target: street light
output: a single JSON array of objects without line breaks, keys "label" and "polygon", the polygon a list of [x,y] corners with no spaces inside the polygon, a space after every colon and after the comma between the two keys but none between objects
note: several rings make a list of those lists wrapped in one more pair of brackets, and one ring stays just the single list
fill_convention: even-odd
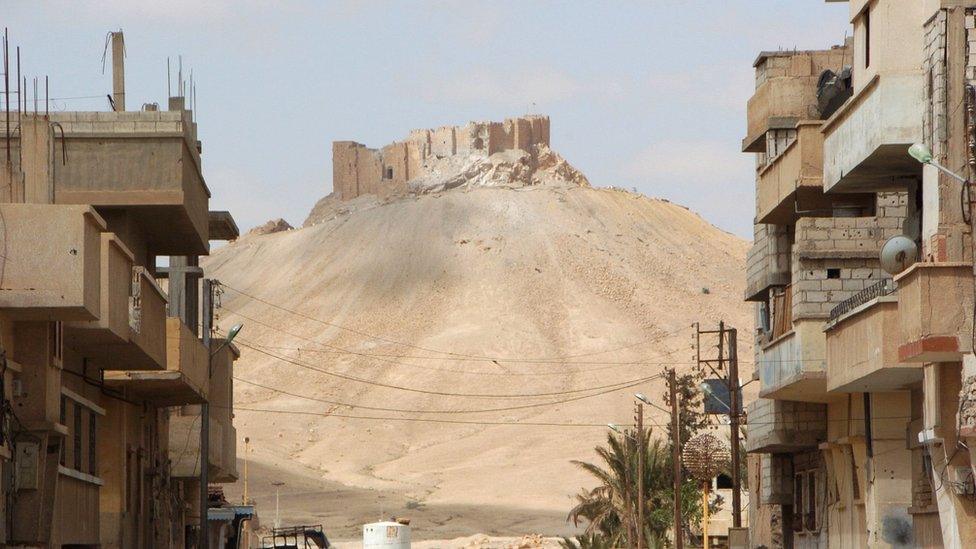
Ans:
[{"label": "street light", "polygon": [[[208,516],[209,457],[210,443],[210,398],[209,393],[201,405],[200,413],[201,417],[200,436],[200,473],[199,477],[200,491],[200,513],[201,549],[209,549]],[[210,310],[209,316],[205,317],[204,330],[204,341],[208,349],[208,384],[213,375],[213,360],[215,355],[232,342],[242,329],[243,324],[236,324],[229,330],[226,338],[216,349],[212,349],[212,341],[210,337],[210,328],[212,324],[212,303],[211,299],[212,291],[209,280],[204,280],[205,303],[204,310]]]},{"label": "street light", "polygon": [[228,332],[224,340],[216,349],[211,352],[211,357],[216,354],[233,341],[243,328],[243,323],[239,323],[232,326]]},{"label": "street light", "polygon": [[280,528],[279,503],[279,493],[280,487],[286,484],[282,481],[275,481],[271,483],[275,488],[276,496],[275,517],[274,524],[274,528]]},{"label": "street light", "polygon": [[967,184],[968,180],[936,162],[930,148],[921,143],[915,143],[909,147],[908,154],[921,163],[930,165],[962,183]]}]

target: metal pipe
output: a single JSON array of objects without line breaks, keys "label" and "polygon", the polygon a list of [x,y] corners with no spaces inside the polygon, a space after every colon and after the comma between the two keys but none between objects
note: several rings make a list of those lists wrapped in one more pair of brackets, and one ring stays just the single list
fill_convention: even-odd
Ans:
[{"label": "metal pipe", "polygon": [[4,67],[4,88],[6,112],[5,116],[6,118],[5,136],[6,148],[6,158],[8,165],[11,163],[10,136],[10,131],[9,78],[8,31],[6,27],[4,29],[3,45]]}]

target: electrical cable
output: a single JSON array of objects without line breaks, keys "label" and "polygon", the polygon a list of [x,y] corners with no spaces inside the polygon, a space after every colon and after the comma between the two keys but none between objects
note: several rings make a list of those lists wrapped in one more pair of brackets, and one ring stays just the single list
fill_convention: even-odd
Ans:
[{"label": "electrical cable", "polygon": [[[635,347],[642,344],[652,342],[653,338],[640,341],[630,344],[615,348],[559,357],[528,358],[495,357],[454,352],[425,347],[372,334],[332,322],[323,320],[279,305],[221,282],[221,286],[250,299],[264,304],[274,308],[308,320],[349,332],[371,339],[391,344],[439,354],[471,359],[490,360],[501,362],[535,362],[556,361],[563,362],[568,358],[577,358],[615,352]],[[658,339],[670,336],[690,328],[685,327],[668,334]]]},{"label": "electrical cable", "polygon": [[240,378],[235,376],[234,380],[275,392],[293,397],[331,405],[377,411],[404,413],[451,414],[486,413],[519,410],[560,405],[610,393],[640,385],[644,381],[591,394],[582,395],[555,401],[503,407],[469,410],[408,409],[376,407],[366,405],[334,401],[290,392],[261,384],[253,381]]},{"label": "electrical cable", "polygon": [[410,392],[450,397],[504,398],[531,398],[557,396],[569,394],[575,394],[612,388],[620,388],[641,383],[660,377],[660,373],[652,376],[634,379],[607,385],[579,389],[541,393],[456,393],[415,388],[396,385],[373,381],[312,366],[307,364],[271,353],[245,343],[241,342],[242,346],[253,350],[274,359],[328,375],[339,378],[370,385]]}]

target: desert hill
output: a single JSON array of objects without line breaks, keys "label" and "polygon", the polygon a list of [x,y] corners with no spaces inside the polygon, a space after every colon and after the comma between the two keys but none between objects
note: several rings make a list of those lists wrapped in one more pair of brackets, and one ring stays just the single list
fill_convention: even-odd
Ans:
[{"label": "desert hill", "polygon": [[[529,177],[525,185],[434,185],[426,192],[379,198],[367,195],[343,202],[331,197],[319,202],[303,228],[253,233],[215,252],[204,264],[208,275],[224,283],[219,324],[223,329],[244,321],[235,393],[237,437],[250,437],[250,496],[258,498],[266,525],[274,515],[274,481],[281,481],[282,522],[324,523],[334,538],[357,537],[362,523],[386,515],[411,516],[416,540],[482,533],[511,535],[569,533],[565,518],[572,497],[588,480],[568,460],[593,457],[592,448],[605,439],[607,422],[630,423],[634,391],[657,397],[664,390],[661,379],[650,379],[670,361],[690,369],[692,322],[711,324],[723,319],[739,328],[744,377],[750,370],[752,316],[742,302],[745,241],[717,229],[686,208],[626,191],[590,188],[584,178],[560,182]],[[239,498],[240,480],[229,492]]]}]

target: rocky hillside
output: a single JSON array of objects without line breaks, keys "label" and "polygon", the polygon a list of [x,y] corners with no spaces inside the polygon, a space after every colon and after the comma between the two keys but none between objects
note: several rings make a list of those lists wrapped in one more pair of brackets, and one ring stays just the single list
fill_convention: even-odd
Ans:
[{"label": "rocky hillside", "polygon": [[[669,363],[690,369],[692,322],[728,321],[747,335],[753,326],[750,311],[742,302],[745,241],[717,229],[683,207],[624,191],[590,188],[584,181],[536,182],[527,186],[469,186],[378,201],[366,195],[348,202],[321,200],[305,228],[249,235],[217,251],[204,265],[209,275],[224,282],[220,327],[244,321],[235,389],[237,434],[251,438],[250,489],[268,519],[273,503],[272,481],[283,481],[281,500],[284,522],[324,523],[334,538],[355,537],[362,522],[393,514],[412,517],[416,539],[487,533],[505,535],[571,532],[564,519],[574,493],[589,481],[568,460],[593,457],[592,448],[606,437],[606,422],[629,423],[634,390],[657,397],[663,390],[661,379],[649,379]],[[750,357],[748,335],[740,343],[741,357]]]}]

